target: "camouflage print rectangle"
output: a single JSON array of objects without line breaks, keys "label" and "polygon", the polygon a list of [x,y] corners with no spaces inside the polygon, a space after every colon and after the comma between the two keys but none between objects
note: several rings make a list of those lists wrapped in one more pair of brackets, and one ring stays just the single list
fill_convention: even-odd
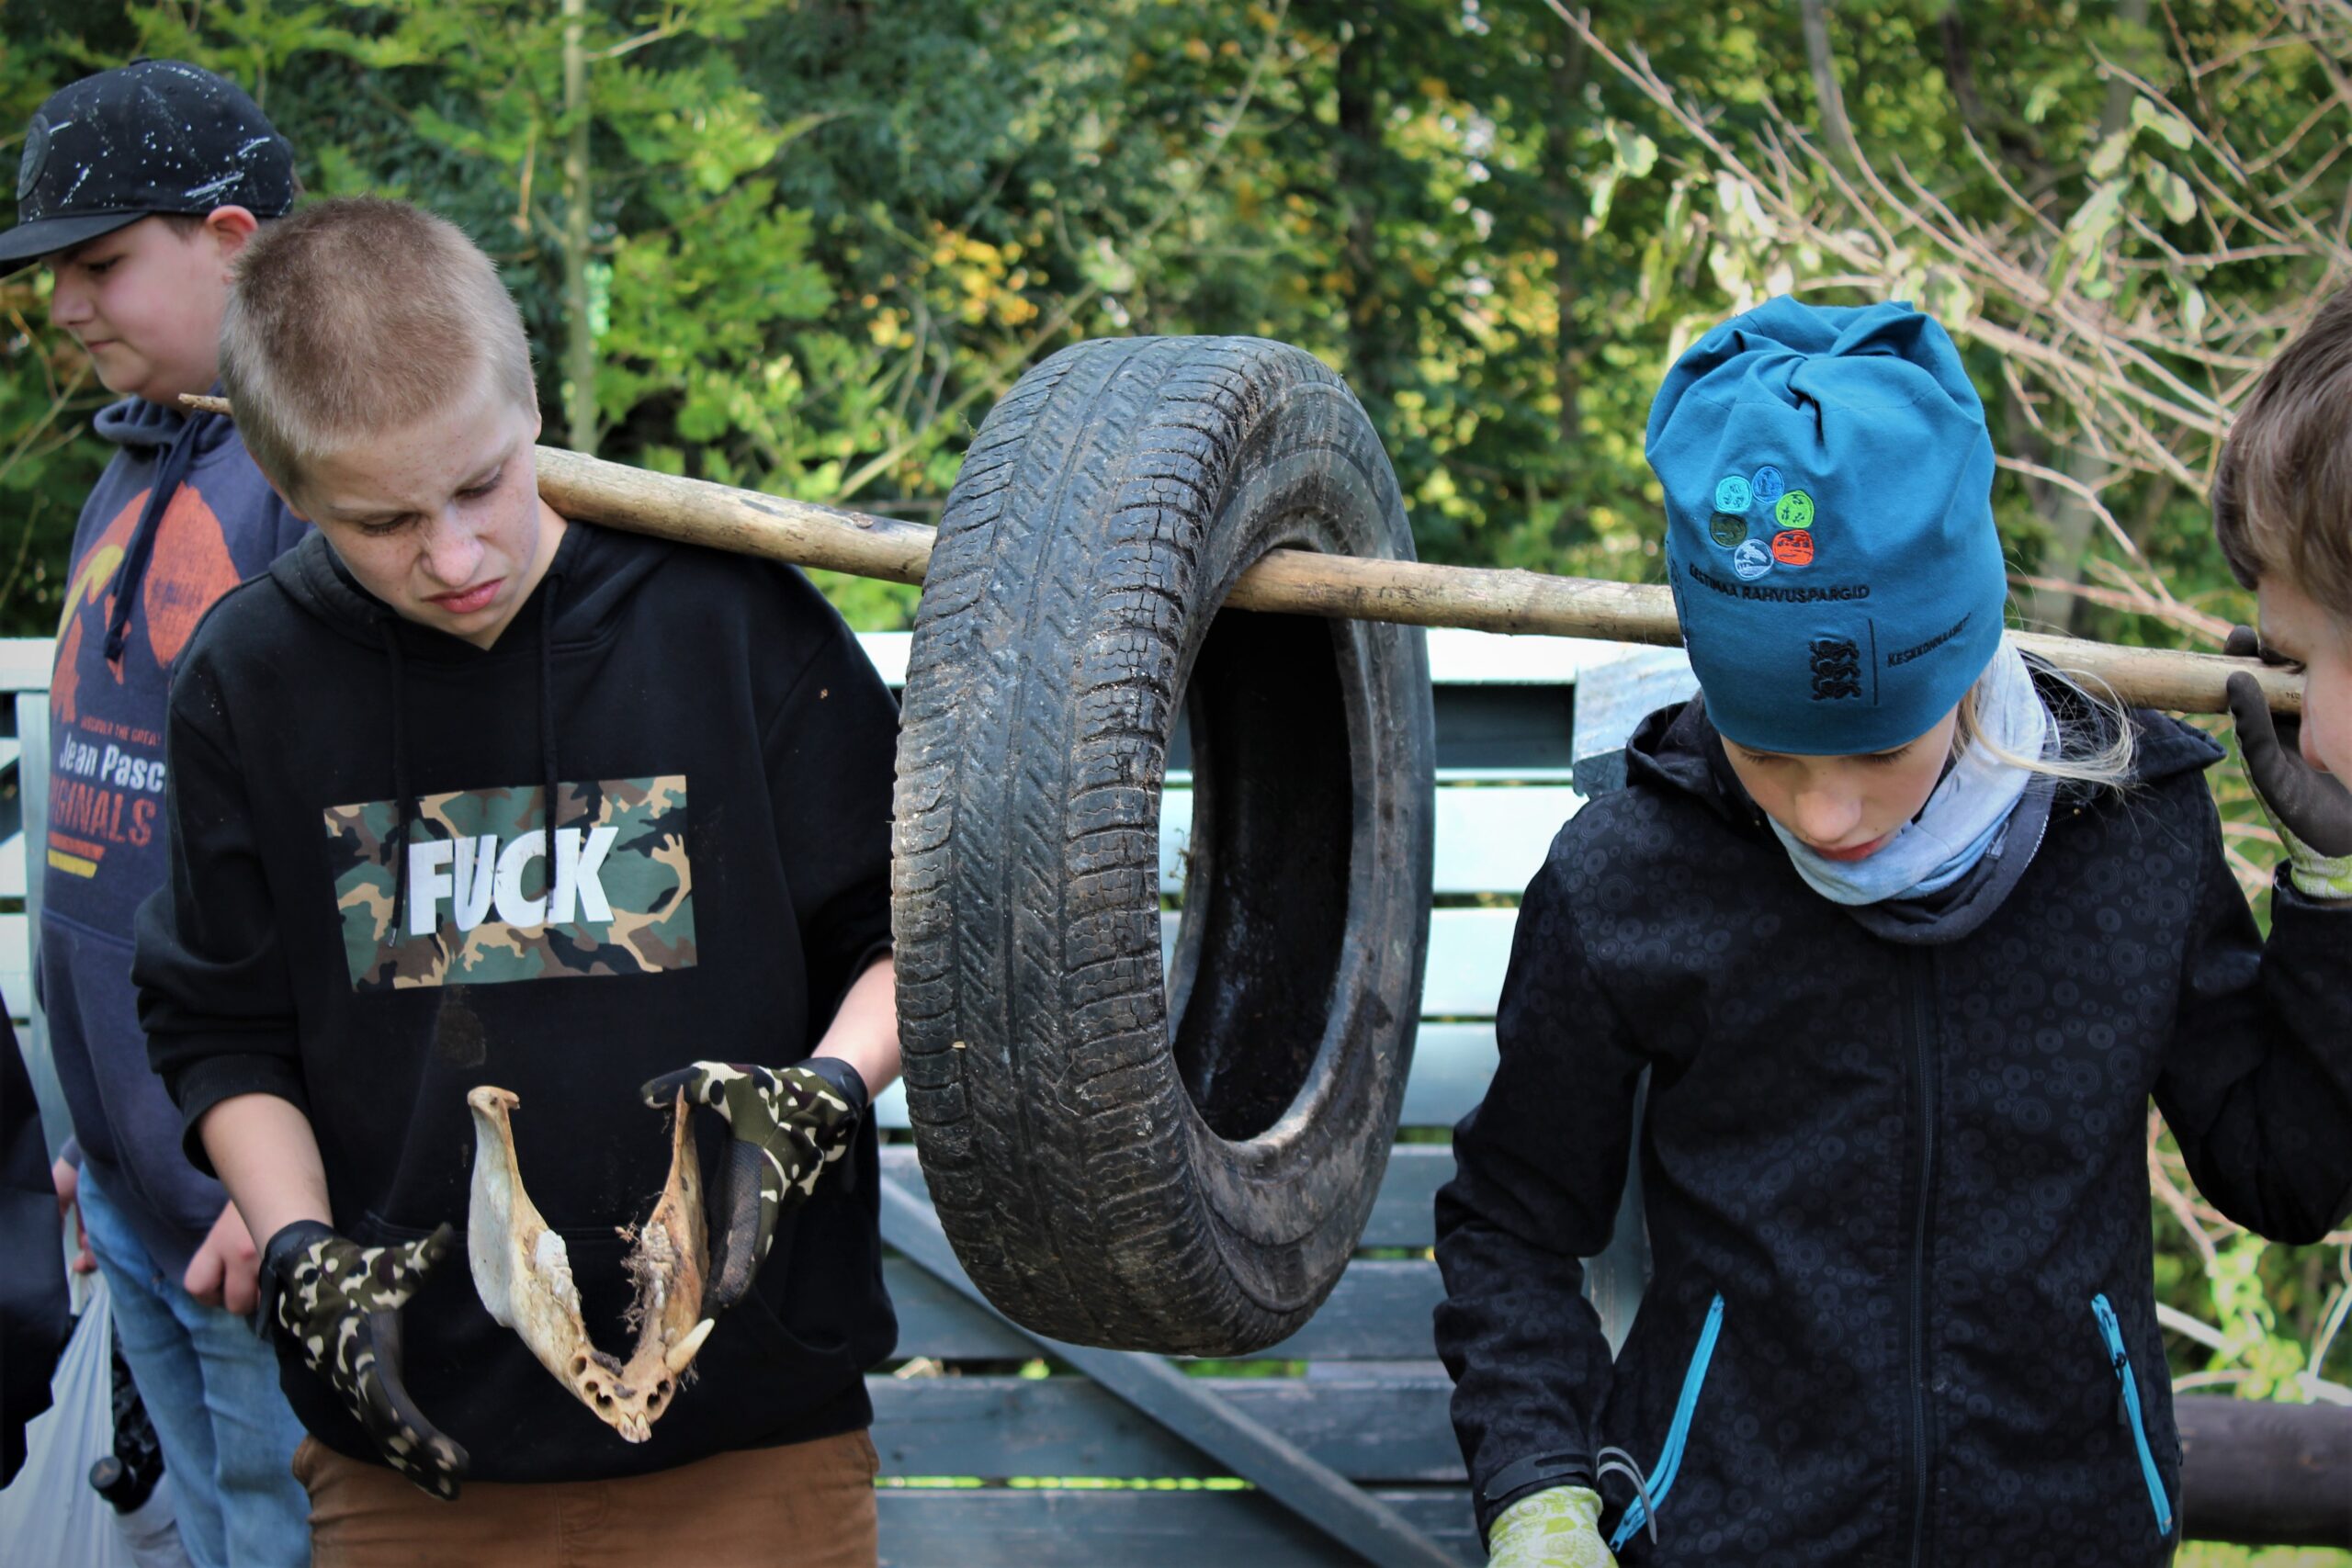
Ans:
[{"label": "camouflage print rectangle", "polygon": [[684,774],[558,785],[556,854],[562,871],[550,910],[540,787],[480,788],[423,796],[410,829],[407,908],[394,910],[397,805],[390,801],[327,807],[324,816],[334,887],[354,990],[648,973],[692,967],[696,959],[687,832],[687,781]]}]

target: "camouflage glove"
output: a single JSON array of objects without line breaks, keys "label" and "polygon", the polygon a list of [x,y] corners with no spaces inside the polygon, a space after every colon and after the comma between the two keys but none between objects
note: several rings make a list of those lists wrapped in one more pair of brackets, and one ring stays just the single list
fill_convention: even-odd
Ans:
[{"label": "camouflage glove", "polygon": [[401,1382],[400,1310],[449,1250],[453,1232],[446,1224],[430,1236],[395,1247],[361,1247],[316,1221],[297,1221],[280,1229],[269,1241],[261,1262],[262,1321],[275,1327],[314,1372],[334,1388],[390,1466],[435,1497],[455,1501],[469,1461],[465,1450],[433,1427],[415,1408]]},{"label": "camouflage glove", "polygon": [[[2275,720],[2254,677],[2241,672],[2229,677],[2226,691],[2248,777],[2288,852],[2292,883],[2307,897],[2324,900],[2352,900],[2352,788],[2306,761],[2299,752],[2299,724],[2293,720]],[[2224,651],[2245,653],[2244,639],[2234,631]]]},{"label": "camouflage glove", "polygon": [[806,1201],[824,1169],[849,1152],[869,1093],[857,1070],[838,1057],[811,1057],[799,1066],[781,1069],[705,1061],[650,1081],[641,1091],[648,1106],[668,1108],[682,1090],[690,1103],[714,1107],[729,1122],[735,1137],[720,1174],[709,1269],[702,1310],[709,1317],[739,1302],[766,1256],[781,1216]]},{"label": "camouflage glove", "polygon": [[1597,1530],[1602,1502],[1597,1494],[1581,1486],[1559,1486],[1532,1494],[1505,1508],[1489,1531],[1489,1568],[1615,1568],[1616,1560]]}]

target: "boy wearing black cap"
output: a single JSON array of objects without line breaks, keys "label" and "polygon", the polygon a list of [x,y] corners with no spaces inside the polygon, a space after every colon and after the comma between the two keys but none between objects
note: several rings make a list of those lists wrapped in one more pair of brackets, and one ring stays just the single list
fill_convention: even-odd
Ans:
[{"label": "boy wearing black cap", "polygon": [[119,448],[85,505],[74,536],[51,687],[51,785],[39,976],[60,1077],[71,1108],[76,1138],[53,1172],[62,1203],[77,1201],[109,1291],[122,1347],[161,1438],[185,1547],[198,1567],[308,1562],[307,1500],[288,1467],[301,1431],[279,1389],[274,1355],[245,1323],[257,1296],[254,1245],[220,1186],[191,1167],[180,1150],[175,1110],[148,1066],[130,976],[132,913],[164,877],[164,724],[168,680],[199,618],[220,593],[262,570],[304,531],[261,479],[228,420],[182,412],[176,398],[212,387],[231,263],[260,223],[285,214],[297,194],[290,149],[246,95],[219,75],[176,61],[142,61],[66,85],[32,116],[18,170],[18,225],[0,235],[0,271],[40,261],[51,273],[51,320],[90,353],[98,381],[123,398],[96,416],[96,430]]}]

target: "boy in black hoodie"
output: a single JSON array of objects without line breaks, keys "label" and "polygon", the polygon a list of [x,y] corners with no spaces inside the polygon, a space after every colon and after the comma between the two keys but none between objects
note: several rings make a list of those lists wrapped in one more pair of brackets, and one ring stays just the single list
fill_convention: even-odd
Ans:
[{"label": "boy in black hoodie", "polygon": [[[171,701],[170,886],[141,911],[137,973],[154,1061],[182,1110],[190,1156],[216,1168],[258,1237],[287,1391],[313,1436],[299,1455],[320,1563],[410,1562],[423,1543],[473,1559],[688,1550],[699,1562],[873,1562],[875,1469],[862,1374],[896,1339],[878,1261],[876,1141],[862,1112],[899,1064],[888,953],[888,834],[895,717],[889,697],[843,625],[796,570],[568,523],[537,498],[532,450],[540,424],[521,321],[488,261],[450,225],[400,203],[353,199],[307,208],[247,251],[223,329],[223,378],[257,464],[319,534],[220,604],[190,647]],[[662,1109],[679,1090],[723,1113],[732,1133],[712,1206],[711,1329],[688,1380],[641,1443],[623,1441],[489,1315],[449,1238],[466,1218],[474,1141],[465,1096],[485,1084],[514,1091],[520,1168],[567,1258],[591,1337],[620,1342],[630,1290],[615,1226],[643,1218],[669,1165]],[[434,1506],[375,1461],[454,1506]]]},{"label": "boy in black hoodie", "polygon": [[88,352],[97,380],[122,400],[99,412],[93,427],[117,449],[83,507],[73,544],[51,685],[47,836],[31,873],[42,876],[38,969],[52,1053],[75,1133],[51,1175],[61,1205],[79,1204],[127,1361],[150,1409],[171,1475],[180,1536],[196,1568],[279,1568],[307,1561],[306,1502],[287,1468],[302,1431],[277,1388],[275,1363],[249,1329],[256,1294],[255,1246],[220,1186],[181,1154],[178,1115],[149,1066],[130,974],[134,911],[165,876],[160,818],[166,774],[163,739],[167,684],[200,617],[219,595],[261,570],[307,532],[256,472],[230,421],[181,409],[176,398],[212,388],[231,265],[249,236],[291,207],[296,192],[291,150],[244,92],[220,76],[178,61],[143,61],[63,86],[30,118],[19,170],[17,226],[0,236],[0,272],[39,260],[50,274],[51,322]]}]

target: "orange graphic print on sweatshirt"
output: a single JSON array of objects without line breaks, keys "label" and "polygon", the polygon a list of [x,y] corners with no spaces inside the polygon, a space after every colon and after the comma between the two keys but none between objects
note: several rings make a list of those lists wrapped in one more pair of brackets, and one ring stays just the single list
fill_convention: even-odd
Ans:
[{"label": "orange graphic print on sweatshirt", "polygon": [[[145,624],[145,648],[159,668],[168,669],[185,649],[204,613],[240,581],[219,519],[194,485],[183,484],[165,508],[141,591]],[[51,696],[52,722],[72,726],[78,717],[79,656],[85,637],[103,638],[113,607],[113,585],[150,491],[142,491],[130,500],[98,536],[73,570],[60,624]],[[141,646],[135,637],[125,650]]]}]

